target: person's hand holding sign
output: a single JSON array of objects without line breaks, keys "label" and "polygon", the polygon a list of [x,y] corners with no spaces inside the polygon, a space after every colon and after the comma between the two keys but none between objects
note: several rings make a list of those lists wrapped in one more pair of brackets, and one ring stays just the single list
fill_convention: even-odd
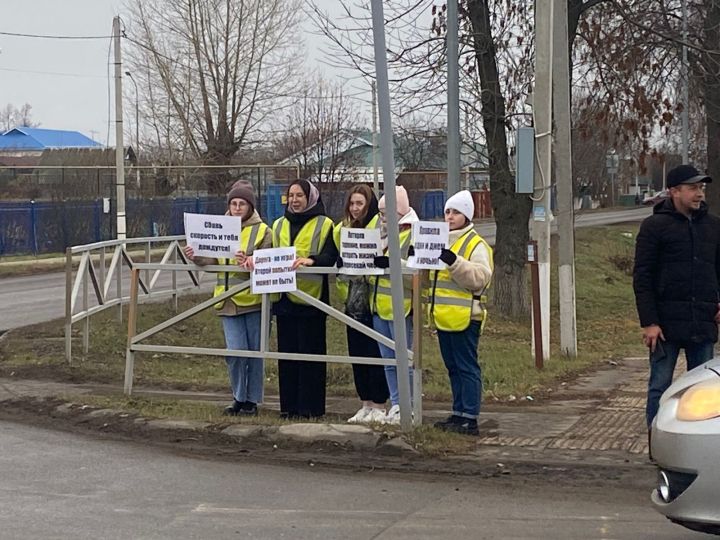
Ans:
[{"label": "person's hand holding sign", "polygon": [[189,245],[186,245],[183,249],[184,254],[188,260],[193,261],[194,257],[194,252],[193,248]]},{"label": "person's hand holding sign", "polygon": [[243,266],[244,266],[244,268],[251,272],[253,271],[255,267],[254,264],[254,260],[252,256],[246,256]]},{"label": "person's hand holding sign", "polygon": [[297,270],[299,267],[306,266],[313,266],[315,261],[313,259],[309,258],[304,258],[300,257],[302,258],[297,258],[293,261],[292,268],[293,270]]},{"label": "person's hand holding sign", "polygon": [[239,250],[234,254],[234,258],[236,262],[236,263],[240,268],[244,267],[248,258],[243,250]]}]

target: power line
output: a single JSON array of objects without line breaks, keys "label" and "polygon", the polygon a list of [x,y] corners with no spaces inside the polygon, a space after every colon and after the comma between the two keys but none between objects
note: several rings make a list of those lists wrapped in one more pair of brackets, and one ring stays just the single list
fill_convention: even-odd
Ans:
[{"label": "power line", "polygon": [[31,70],[27,70],[8,68],[0,68],[0,71],[9,72],[19,73],[34,74],[46,75],[59,76],[74,77],[85,78],[104,78],[106,77],[103,75],[80,74],[76,73],[50,72]]},{"label": "power line", "polygon": [[24,33],[20,33],[6,32],[0,31],[0,35],[15,37],[17,37],[47,39],[78,40],[93,39],[105,39],[113,37],[111,36],[83,36],[61,35],[28,34]]}]

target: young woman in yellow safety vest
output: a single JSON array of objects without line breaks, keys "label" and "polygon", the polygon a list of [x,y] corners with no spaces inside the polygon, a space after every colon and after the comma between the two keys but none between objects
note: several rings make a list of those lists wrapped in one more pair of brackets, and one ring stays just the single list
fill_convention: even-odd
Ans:
[{"label": "young woman in yellow safety vest", "polygon": [[[333,221],[325,215],[325,209],[317,187],[305,180],[295,180],[288,188],[286,209],[283,217],[278,218],[273,225],[273,247],[296,247],[296,258],[292,267],[332,267],[336,264],[337,252],[332,237]],[[326,363],[315,361],[278,360],[281,417],[301,418],[322,417],[325,413],[326,381]],[[326,353],[326,314],[293,295],[283,293],[273,306],[273,311],[276,316],[278,345],[278,352],[312,354],[323,357]],[[329,299],[327,275],[297,274],[297,285],[298,289],[328,304]]]},{"label": "young woman in yellow safety vest", "polygon": [[481,370],[478,360],[478,343],[482,328],[487,316],[485,292],[491,280],[493,269],[493,251],[485,240],[475,231],[472,220],[474,213],[474,204],[470,191],[464,190],[450,197],[445,204],[445,220],[449,225],[449,249],[443,249],[440,258],[447,266],[444,270],[431,270],[429,284],[429,312],[431,324],[436,328],[442,357],[448,371],[453,399],[452,415],[445,420],[437,422],[435,426],[446,431],[478,436],[478,420],[482,391]]},{"label": "young woman in yellow safety vest", "polygon": [[[233,185],[227,195],[227,215],[241,217],[240,249],[236,252],[233,259],[214,259],[194,256],[193,250],[189,245],[184,248],[185,255],[198,265],[211,264],[225,264],[235,267],[232,271],[218,273],[214,296],[218,296],[232,287],[251,279],[246,264],[254,250],[271,247],[272,237],[270,228],[264,223],[256,209],[256,198],[251,184],[242,180]],[[233,296],[214,305],[216,313],[221,316],[227,349],[239,350],[260,350],[261,296],[252,294],[248,287]],[[264,362],[261,358],[225,357],[233,396],[233,403],[224,410],[224,415],[257,415],[257,404],[262,403],[264,383]]]},{"label": "young woman in yellow safety vest", "polygon": [[[386,416],[385,407],[389,394],[383,366],[363,364],[352,364],[355,387],[363,406],[347,422],[352,423],[384,422]],[[343,218],[334,228],[334,239],[336,247],[340,251],[341,232],[343,228],[379,228],[378,201],[371,188],[364,184],[358,184],[351,189],[346,199]],[[336,285],[339,298],[345,304],[345,312],[348,316],[370,328],[373,326],[370,310],[370,281],[367,276],[352,276],[337,274]],[[380,354],[377,341],[347,325],[347,336],[348,352],[349,356],[378,358]],[[343,259],[338,255],[337,264],[338,268],[343,267]]]},{"label": "young woman in yellow safety vest", "polygon": [[[393,314],[390,275],[373,276],[371,284],[371,297],[370,308],[373,315],[373,328],[383,335],[394,340]],[[401,260],[404,267],[407,260],[411,243],[412,223],[419,221],[417,214],[410,206],[408,195],[404,187],[396,186],[397,211],[399,222],[399,235],[401,254]],[[400,424],[400,414],[397,372],[396,366],[385,366],[385,374],[390,396],[391,406],[385,418],[385,423],[394,424]],[[412,334],[413,330],[411,310],[412,284],[410,277],[403,277],[404,309],[407,343],[409,349],[412,345]],[[384,255],[375,258],[375,265],[381,268],[389,268],[389,259],[387,255],[387,234],[385,216],[385,196],[379,200],[379,208],[382,225]],[[382,344],[378,343],[382,358],[395,358],[395,352],[391,349]],[[412,383],[412,368],[410,374]]]}]

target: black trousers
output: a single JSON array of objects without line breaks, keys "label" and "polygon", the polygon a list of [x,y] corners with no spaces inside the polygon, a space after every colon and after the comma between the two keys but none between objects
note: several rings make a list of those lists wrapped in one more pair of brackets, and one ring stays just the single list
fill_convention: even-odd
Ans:
[{"label": "black trousers", "polygon": [[[390,396],[386,380],[384,366],[363,364],[352,364],[355,387],[358,395],[362,401],[371,401],[377,404],[384,404]],[[348,326],[347,331],[348,354],[352,356],[380,358],[380,353],[377,342],[372,338]],[[372,318],[367,321],[360,321],[372,329]]]},{"label": "black trousers", "polygon": [[[281,413],[299,417],[319,417],[325,415],[326,385],[327,366],[326,362],[283,360],[278,360],[280,403]],[[278,352],[283,352],[326,355],[326,318],[322,316],[307,316],[300,318],[296,316],[277,315]]]}]

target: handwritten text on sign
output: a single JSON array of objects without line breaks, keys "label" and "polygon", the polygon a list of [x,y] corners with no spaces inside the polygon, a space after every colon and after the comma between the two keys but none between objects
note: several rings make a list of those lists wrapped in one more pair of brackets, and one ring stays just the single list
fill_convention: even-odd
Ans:
[{"label": "handwritten text on sign", "polygon": [[254,261],[254,269],[252,275],[252,292],[256,294],[289,292],[297,290],[296,279],[296,272],[291,268],[296,256],[296,247],[288,247],[256,250],[253,255]]},{"label": "handwritten text on sign", "polygon": [[195,256],[219,258],[233,258],[240,247],[241,217],[184,213],[184,219],[186,242],[193,248]]},{"label": "handwritten text on sign", "polygon": [[384,274],[383,270],[374,266],[374,257],[381,254],[381,237],[379,229],[352,228],[341,228],[341,240],[339,249],[343,264],[338,273],[353,275],[375,275]]},{"label": "handwritten text on sign", "polygon": [[418,269],[442,269],[446,266],[439,259],[442,249],[448,247],[449,228],[448,224],[444,222],[435,222],[421,221],[413,224],[412,234],[412,238],[414,249],[414,256],[408,258],[408,267]]}]

